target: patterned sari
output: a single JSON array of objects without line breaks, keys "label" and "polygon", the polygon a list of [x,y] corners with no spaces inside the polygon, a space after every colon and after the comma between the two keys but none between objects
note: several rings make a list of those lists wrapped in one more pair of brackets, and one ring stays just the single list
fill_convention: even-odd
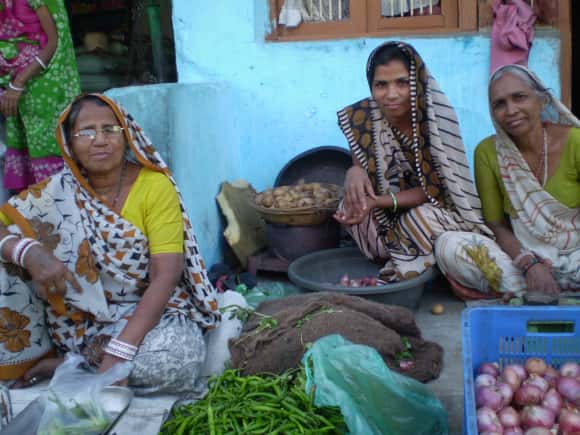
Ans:
[{"label": "patterned sari", "polygon": [[383,278],[391,281],[412,278],[434,265],[433,244],[438,235],[448,230],[488,232],[481,215],[481,205],[471,178],[455,112],[418,54],[411,46],[400,42],[391,42],[377,48],[370,56],[367,68],[367,76],[377,54],[386,45],[396,45],[408,57],[410,65],[410,81],[412,138],[406,137],[385,119],[375,101],[366,99],[345,108],[338,112],[339,125],[346,137],[353,154],[366,171],[377,195],[385,195],[420,186],[428,198],[428,202],[410,210],[394,212],[376,208],[359,224],[347,228],[363,253],[370,259],[387,262],[381,273]]},{"label": "patterned sari", "polygon": [[[66,265],[76,278],[78,286],[69,286],[64,297],[50,296],[48,305],[39,300],[32,289],[26,273],[9,263],[0,268],[0,344],[0,378],[9,379],[20,375],[54,345],[61,352],[83,353],[92,364],[96,365],[108,340],[121,332],[149,284],[149,255],[148,240],[140,230],[101,202],[71,157],[62,126],[71,106],[60,117],[57,136],[65,161],[65,167],[61,172],[19,194],[1,208],[15,223],[9,230],[38,240]],[[156,351],[169,348],[182,354],[171,363],[184,366],[196,345],[204,346],[201,333],[188,342],[184,331],[189,327],[201,331],[215,327],[220,317],[217,311],[216,294],[208,279],[192,228],[180,197],[184,229],[184,271],[180,282],[171,295],[159,325],[146,336],[135,361],[137,368],[149,354],[143,348]],[[97,95],[111,107],[123,128],[132,153],[140,165],[165,174],[179,192],[169,169],[132,117],[106,97]],[[158,359],[149,363],[162,369],[169,362]],[[197,350],[196,358],[203,360],[205,353]],[[142,377],[152,376],[145,370]],[[173,336],[173,343],[166,342]],[[176,327],[166,328],[171,323]]]},{"label": "patterned sari", "polygon": [[[524,250],[530,251],[551,263],[553,277],[563,290],[580,290],[580,209],[567,207],[547,192],[532,171],[513,141],[494,118],[490,103],[491,117],[496,131],[495,142],[497,157],[501,178],[497,183],[503,183],[513,210],[509,219],[514,234]],[[522,273],[498,244],[479,235],[459,233],[446,233],[437,242],[438,262],[443,272],[464,286],[487,294],[490,290],[489,282],[474,261],[465,254],[465,249],[479,245],[484,245],[488,247],[490,258],[495,262],[502,272],[501,280],[496,291],[520,294],[527,290],[527,283]],[[569,126],[580,127],[580,121],[556,98],[550,95],[550,100],[544,107],[541,117],[543,122]],[[520,69],[543,90],[545,87],[537,76],[531,71],[521,65],[508,65]],[[501,67],[495,74],[502,71]]]},{"label": "patterned sari", "polygon": [[22,190],[61,170],[63,166],[59,148],[53,134],[59,114],[73,98],[80,93],[80,83],[66,9],[63,0],[0,0],[0,95],[17,73],[35,61],[34,57],[46,45],[47,37],[43,31],[35,10],[43,6],[47,7],[55,22],[58,34],[57,48],[45,70],[29,80],[18,104],[18,116],[6,118],[6,141],[8,148],[5,156],[4,185],[7,189]]}]

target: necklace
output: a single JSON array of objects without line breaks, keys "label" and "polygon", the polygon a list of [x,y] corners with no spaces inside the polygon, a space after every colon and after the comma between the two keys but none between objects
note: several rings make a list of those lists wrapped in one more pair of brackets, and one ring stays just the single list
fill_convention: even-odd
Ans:
[{"label": "necklace", "polygon": [[127,160],[124,160],[122,169],[120,175],[116,193],[112,203],[112,209],[115,209],[119,198],[122,187],[123,181],[125,176],[127,164]]},{"label": "necklace", "polygon": [[[543,128],[543,142],[538,164],[536,170],[534,174],[536,178],[540,182],[542,186],[546,183],[547,179],[548,169],[547,142],[547,132],[545,128]],[[543,168],[543,173],[541,179],[540,176],[541,172]]]}]

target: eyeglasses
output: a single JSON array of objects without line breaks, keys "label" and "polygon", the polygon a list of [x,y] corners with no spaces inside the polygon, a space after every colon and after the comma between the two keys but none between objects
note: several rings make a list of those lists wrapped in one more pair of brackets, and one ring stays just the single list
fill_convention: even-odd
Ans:
[{"label": "eyeglasses", "polygon": [[122,133],[124,129],[118,125],[106,125],[100,129],[90,128],[80,130],[73,134],[72,136],[81,140],[92,141],[96,138],[99,131],[107,138],[118,138]]}]

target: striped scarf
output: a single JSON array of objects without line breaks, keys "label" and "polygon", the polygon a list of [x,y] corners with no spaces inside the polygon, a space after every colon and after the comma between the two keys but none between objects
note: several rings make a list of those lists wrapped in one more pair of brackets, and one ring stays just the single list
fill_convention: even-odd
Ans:
[{"label": "striped scarf", "polygon": [[[375,55],[388,44],[396,45],[408,57],[410,66],[409,72],[412,128],[412,138],[406,138],[386,121],[375,101],[368,98],[345,108],[338,112],[339,125],[346,137],[353,153],[366,171],[375,191],[381,195],[399,191],[415,177],[427,196],[430,203],[436,207],[457,211],[467,224],[471,225],[473,231],[491,235],[489,229],[484,225],[481,213],[481,204],[471,177],[455,112],[414,48],[402,42],[390,42],[380,46],[371,53],[367,67],[367,73],[373,69]],[[395,225],[399,217],[398,213],[389,213],[379,208],[372,210],[383,234]],[[402,159],[396,159],[401,153],[410,157]]]},{"label": "striped scarf", "polygon": [[[572,277],[569,283],[570,287],[577,288],[580,284],[580,272],[578,266],[580,259],[580,210],[567,207],[551,196],[542,186],[512,140],[495,119],[490,105],[490,110],[496,133],[496,147],[498,162],[502,179],[506,192],[515,211],[515,215],[511,220],[514,233],[524,247],[551,261],[556,274]],[[580,127],[580,121],[559,101],[551,95],[541,114],[542,121],[556,124]],[[508,65],[507,67],[522,69],[541,89],[546,89],[538,77],[525,67],[518,65]],[[504,70],[500,67],[490,79],[490,88],[496,75]]]}]

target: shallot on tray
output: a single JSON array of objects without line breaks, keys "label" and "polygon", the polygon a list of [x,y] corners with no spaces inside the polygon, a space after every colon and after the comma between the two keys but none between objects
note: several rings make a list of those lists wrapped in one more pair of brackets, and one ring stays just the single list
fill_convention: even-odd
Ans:
[{"label": "shallot on tray", "polygon": [[337,285],[348,287],[356,288],[361,287],[371,287],[379,285],[383,285],[376,276],[368,276],[354,279],[349,277],[348,274],[344,274]]}]

